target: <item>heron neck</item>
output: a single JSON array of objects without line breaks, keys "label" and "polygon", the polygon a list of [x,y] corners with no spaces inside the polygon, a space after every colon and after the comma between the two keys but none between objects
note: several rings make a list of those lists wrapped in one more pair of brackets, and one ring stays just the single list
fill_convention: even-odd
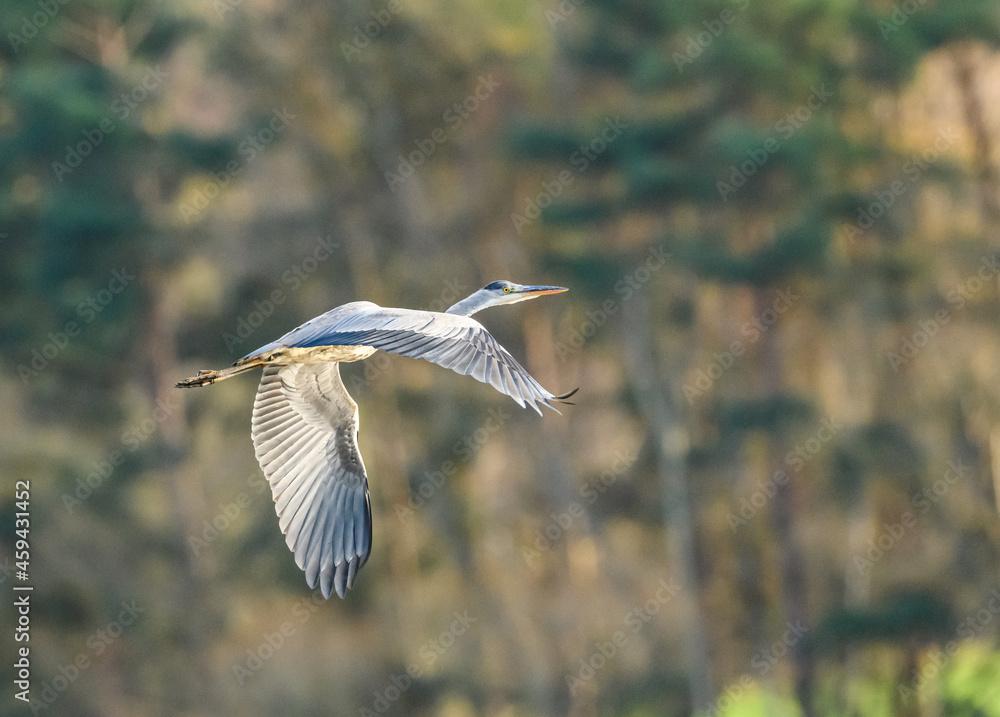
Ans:
[{"label": "heron neck", "polygon": [[477,292],[456,303],[447,309],[444,313],[465,316],[470,316],[484,308],[486,304],[481,296]]}]

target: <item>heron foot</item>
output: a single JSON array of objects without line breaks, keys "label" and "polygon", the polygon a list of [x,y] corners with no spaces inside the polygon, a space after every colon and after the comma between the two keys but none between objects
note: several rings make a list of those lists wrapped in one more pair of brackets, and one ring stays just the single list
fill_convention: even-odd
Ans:
[{"label": "heron foot", "polygon": [[176,384],[176,388],[186,388],[197,387],[212,384],[216,379],[219,372],[212,370],[200,370],[196,376],[185,379]]}]

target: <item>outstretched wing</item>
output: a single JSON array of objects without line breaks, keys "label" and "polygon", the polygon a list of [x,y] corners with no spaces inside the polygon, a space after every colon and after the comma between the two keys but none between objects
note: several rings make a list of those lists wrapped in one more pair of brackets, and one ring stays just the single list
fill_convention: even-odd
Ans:
[{"label": "outstretched wing", "polygon": [[570,397],[573,393],[557,396],[544,389],[496,340],[482,325],[470,317],[434,312],[380,307],[368,302],[356,302],[319,317],[290,332],[266,348],[278,346],[310,347],[327,346],[368,346],[404,356],[427,360],[489,384],[499,391],[511,397],[521,406],[529,405],[539,413],[541,404],[558,411],[551,403]]},{"label": "outstretched wing", "polygon": [[366,473],[357,443],[357,407],[346,391],[340,376],[338,363],[265,366],[256,397],[252,418],[252,435],[256,456],[270,484],[281,529],[299,567],[305,571],[308,584],[313,589],[319,583],[326,599],[334,589],[341,598],[353,584],[357,573],[369,557],[372,544],[371,512]]}]

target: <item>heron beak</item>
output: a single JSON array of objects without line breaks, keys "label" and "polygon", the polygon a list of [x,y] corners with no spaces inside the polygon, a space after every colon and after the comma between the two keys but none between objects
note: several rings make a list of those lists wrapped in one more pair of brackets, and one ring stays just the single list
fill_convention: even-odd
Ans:
[{"label": "heron beak", "polygon": [[526,298],[537,296],[560,293],[568,291],[568,288],[553,286],[521,286],[515,293]]}]

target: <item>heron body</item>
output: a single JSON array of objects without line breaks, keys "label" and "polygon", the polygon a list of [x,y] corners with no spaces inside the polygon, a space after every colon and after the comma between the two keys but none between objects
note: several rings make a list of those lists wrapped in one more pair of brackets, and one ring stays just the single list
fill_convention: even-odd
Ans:
[{"label": "heron body", "polygon": [[261,366],[263,370],[252,413],[251,432],[256,456],[270,484],[281,529],[310,587],[320,586],[327,599],[334,591],[343,598],[370,554],[372,544],[371,509],[366,472],[357,442],[358,408],[340,378],[339,363],[363,360],[379,350],[433,362],[489,384],[523,406],[554,408],[553,401],[565,401],[572,393],[556,396],[545,389],[470,315],[482,309],[564,291],[562,287],[524,286],[503,281],[491,283],[442,313],[382,307],[367,301],[350,302],[313,319],[219,371],[205,371],[176,385],[184,388],[208,385]]}]

